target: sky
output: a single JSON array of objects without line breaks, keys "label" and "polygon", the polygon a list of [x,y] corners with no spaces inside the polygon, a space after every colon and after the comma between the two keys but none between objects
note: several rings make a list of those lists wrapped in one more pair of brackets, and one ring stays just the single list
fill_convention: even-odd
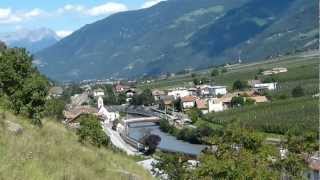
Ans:
[{"label": "sky", "polygon": [[63,37],[68,35],[86,24],[89,24],[118,12],[141,9],[150,7],[164,0],[0,0],[0,33],[16,31],[20,29],[33,29],[45,27],[54,30],[59,36]]}]

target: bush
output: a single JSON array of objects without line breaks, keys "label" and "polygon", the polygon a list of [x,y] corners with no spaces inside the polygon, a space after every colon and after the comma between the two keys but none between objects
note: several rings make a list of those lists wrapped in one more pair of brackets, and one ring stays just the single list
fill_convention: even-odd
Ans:
[{"label": "bush", "polygon": [[109,142],[109,138],[108,137],[103,130],[100,124],[99,120],[96,116],[90,115],[86,115],[81,117],[80,118],[80,127],[77,133],[79,136],[79,140],[82,144],[83,143],[87,142],[95,146],[99,147],[104,146],[108,146]]},{"label": "bush", "polygon": [[237,97],[233,97],[231,101],[231,103],[232,107],[236,107],[243,106],[245,103],[245,101],[243,97],[239,96]]},{"label": "bush", "polygon": [[160,136],[151,134],[146,136],[142,139],[142,143],[147,147],[147,149],[145,153],[146,155],[150,155],[153,154],[161,141],[161,137]]},{"label": "bush", "polygon": [[305,95],[304,89],[300,86],[295,87],[292,91],[292,96],[295,97],[301,97]]},{"label": "bush", "polygon": [[218,69],[213,69],[211,72],[211,76],[213,77],[218,76],[220,72],[219,71]]},{"label": "bush", "polygon": [[248,88],[248,86],[247,82],[239,80],[238,80],[234,82],[233,85],[233,89],[236,90],[243,90],[247,88]]}]

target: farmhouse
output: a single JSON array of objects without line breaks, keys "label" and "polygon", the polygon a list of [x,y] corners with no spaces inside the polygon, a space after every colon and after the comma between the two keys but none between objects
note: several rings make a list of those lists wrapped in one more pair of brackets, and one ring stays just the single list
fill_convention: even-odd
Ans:
[{"label": "farmhouse", "polygon": [[222,96],[227,94],[227,90],[226,86],[215,86],[205,85],[201,85],[203,86],[198,86],[198,94],[204,97],[213,97]]},{"label": "farmhouse", "polygon": [[195,105],[197,98],[198,97],[192,96],[184,96],[186,97],[182,97],[181,100],[182,106],[184,110],[190,109],[194,107],[195,107],[196,103]]},{"label": "farmhouse", "polygon": [[202,110],[200,111],[204,114],[207,114],[209,111],[208,106],[208,102],[207,104],[206,100],[198,99],[196,101],[196,107],[200,110]]},{"label": "farmhouse", "polygon": [[179,88],[179,89],[172,90],[168,92],[169,97],[170,96],[173,96],[175,100],[176,99],[184,97],[192,95],[191,94],[188,90],[183,88]]},{"label": "farmhouse", "polygon": [[153,90],[152,92],[153,98],[154,96],[155,101],[159,101],[161,97],[162,96],[166,95],[165,91],[159,90]]},{"label": "farmhouse", "polygon": [[255,84],[253,88],[254,88],[254,90],[258,92],[262,92],[267,90],[272,91],[277,89],[277,83],[262,83],[260,84]]},{"label": "farmhouse", "polygon": [[98,115],[98,110],[89,106],[78,106],[66,111],[63,112],[65,118],[65,122],[68,124],[73,123],[78,123],[76,122],[79,117],[83,115],[89,114]]},{"label": "farmhouse", "polygon": [[128,90],[130,90],[130,86],[123,85],[119,84],[115,85],[114,88],[115,92],[119,93],[123,93]]}]

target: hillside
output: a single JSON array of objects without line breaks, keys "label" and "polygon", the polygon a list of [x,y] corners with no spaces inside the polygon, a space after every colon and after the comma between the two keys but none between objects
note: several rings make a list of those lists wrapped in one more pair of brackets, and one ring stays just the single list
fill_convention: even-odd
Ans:
[{"label": "hillside", "polygon": [[72,80],[93,79],[109,77],[130,77],[159,74],[169,72],[176,72],[188,68],[199,68],[237,60],[240,53],[244,62],[263,60],[269,57],[317,48],[317,5],[316,1],[292,0],[284,0],[280,2],[276,0],[231,0],[227,1],[219,0],[170,0],[158,4],[152,8],[119,13],[85,26],[53,46],[42,51],[36,55],[40,70],[52,78],[59,80]]},{"label": "hillside", "polygon": [[[0,120],[0,179],[12,180],[17,179],[32,180],[39,179],[43,180],[50,179],[102,179],[128,179],[132,178],[145,179],[153,179],[150,175],[135,163],[134,159],[123,154],[114,152],[103,148],[99,149],[95,147],[81,145],[75,133],[64,128],[64,126],[56,122],[49,120],[44,121],[44,126],[40,129],[30,125],[26,119],[14,116],[8,112],[4,113],[0,110],[1,115]],[[4,129],[4,119],[23,125],[23,133],[19,135],[14,135]]]}]

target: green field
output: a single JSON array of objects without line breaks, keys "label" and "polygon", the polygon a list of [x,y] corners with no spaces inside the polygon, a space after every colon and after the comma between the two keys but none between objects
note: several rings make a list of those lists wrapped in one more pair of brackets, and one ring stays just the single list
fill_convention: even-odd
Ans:
[{"label": "green field", "polygon": [[[242,80],[250,80],[254,79],[260,69],[270,69],[276,67],[286,67],[289,72],[275,75],[275,77],[279,83],[279,93],[284,93],[289,95],[292,89],[298,85],[302,85],[308,95],[315,94],[318,92],[319,74],[319,59],[316,57],[285,57],[279,60],[267,61],[257,63],[238,65],[232,66],[228,68],[228,72],[215,77],[210,77],[211,69],[194,72],[197,74],[197,78],[200,79],[203,77],[210,78],[213,83],[220,85],[226,85],[230,89],[231,89],[233,82],[239,79]],[[158,80],[149,84],[141,84],[137,86],[140,88],[153,88],[166,89],[168,88],[185,86],[187,87],[192,85],[193,78],[189,75],[178,75],[178,76],[164,80]],[[260,78],[264,78],[263,76],[259,76]]]},{"label": "green field", "polygon": [[305,97],[293,99],[295,98],[257,105],[251,106],[247,106],[218,113],[213,113],[208,115],[206,119],[212,124],[221,125],[226,124],[233,120],[238,120],[246,127],[255,129],[261,132],[271,133],[278,134],[285,134],[288,130],[293,129],[297,130],[301,132],[318,132],[319,122],[319,111],[318,106],[319,100],[316,98]]},{"label": "green field", "polygon": [[17,122],[22,125],[24,129],[23,134],[15,136],[4,129],[3,116],[1,112],[0,123],[0,147],[0,179],[9,180],[13,179],[34,180],[58,180],[62,179],[75,180],[94,180],[99,179],[103,180],[108,179],[112,180],[117,179],[152,179],[151,175],[141,167],[137,165],[133,157],[129,157],[123,154],[102,148],[101,149],[87,145],[83,145],[78,142],[78,138],[75,133],[66,129],[62,124],[48,120],[44,121],[44,126],[40,129],[33,126],[24,118],[18,118],[7,112],[4,118],[13,122]]}]

